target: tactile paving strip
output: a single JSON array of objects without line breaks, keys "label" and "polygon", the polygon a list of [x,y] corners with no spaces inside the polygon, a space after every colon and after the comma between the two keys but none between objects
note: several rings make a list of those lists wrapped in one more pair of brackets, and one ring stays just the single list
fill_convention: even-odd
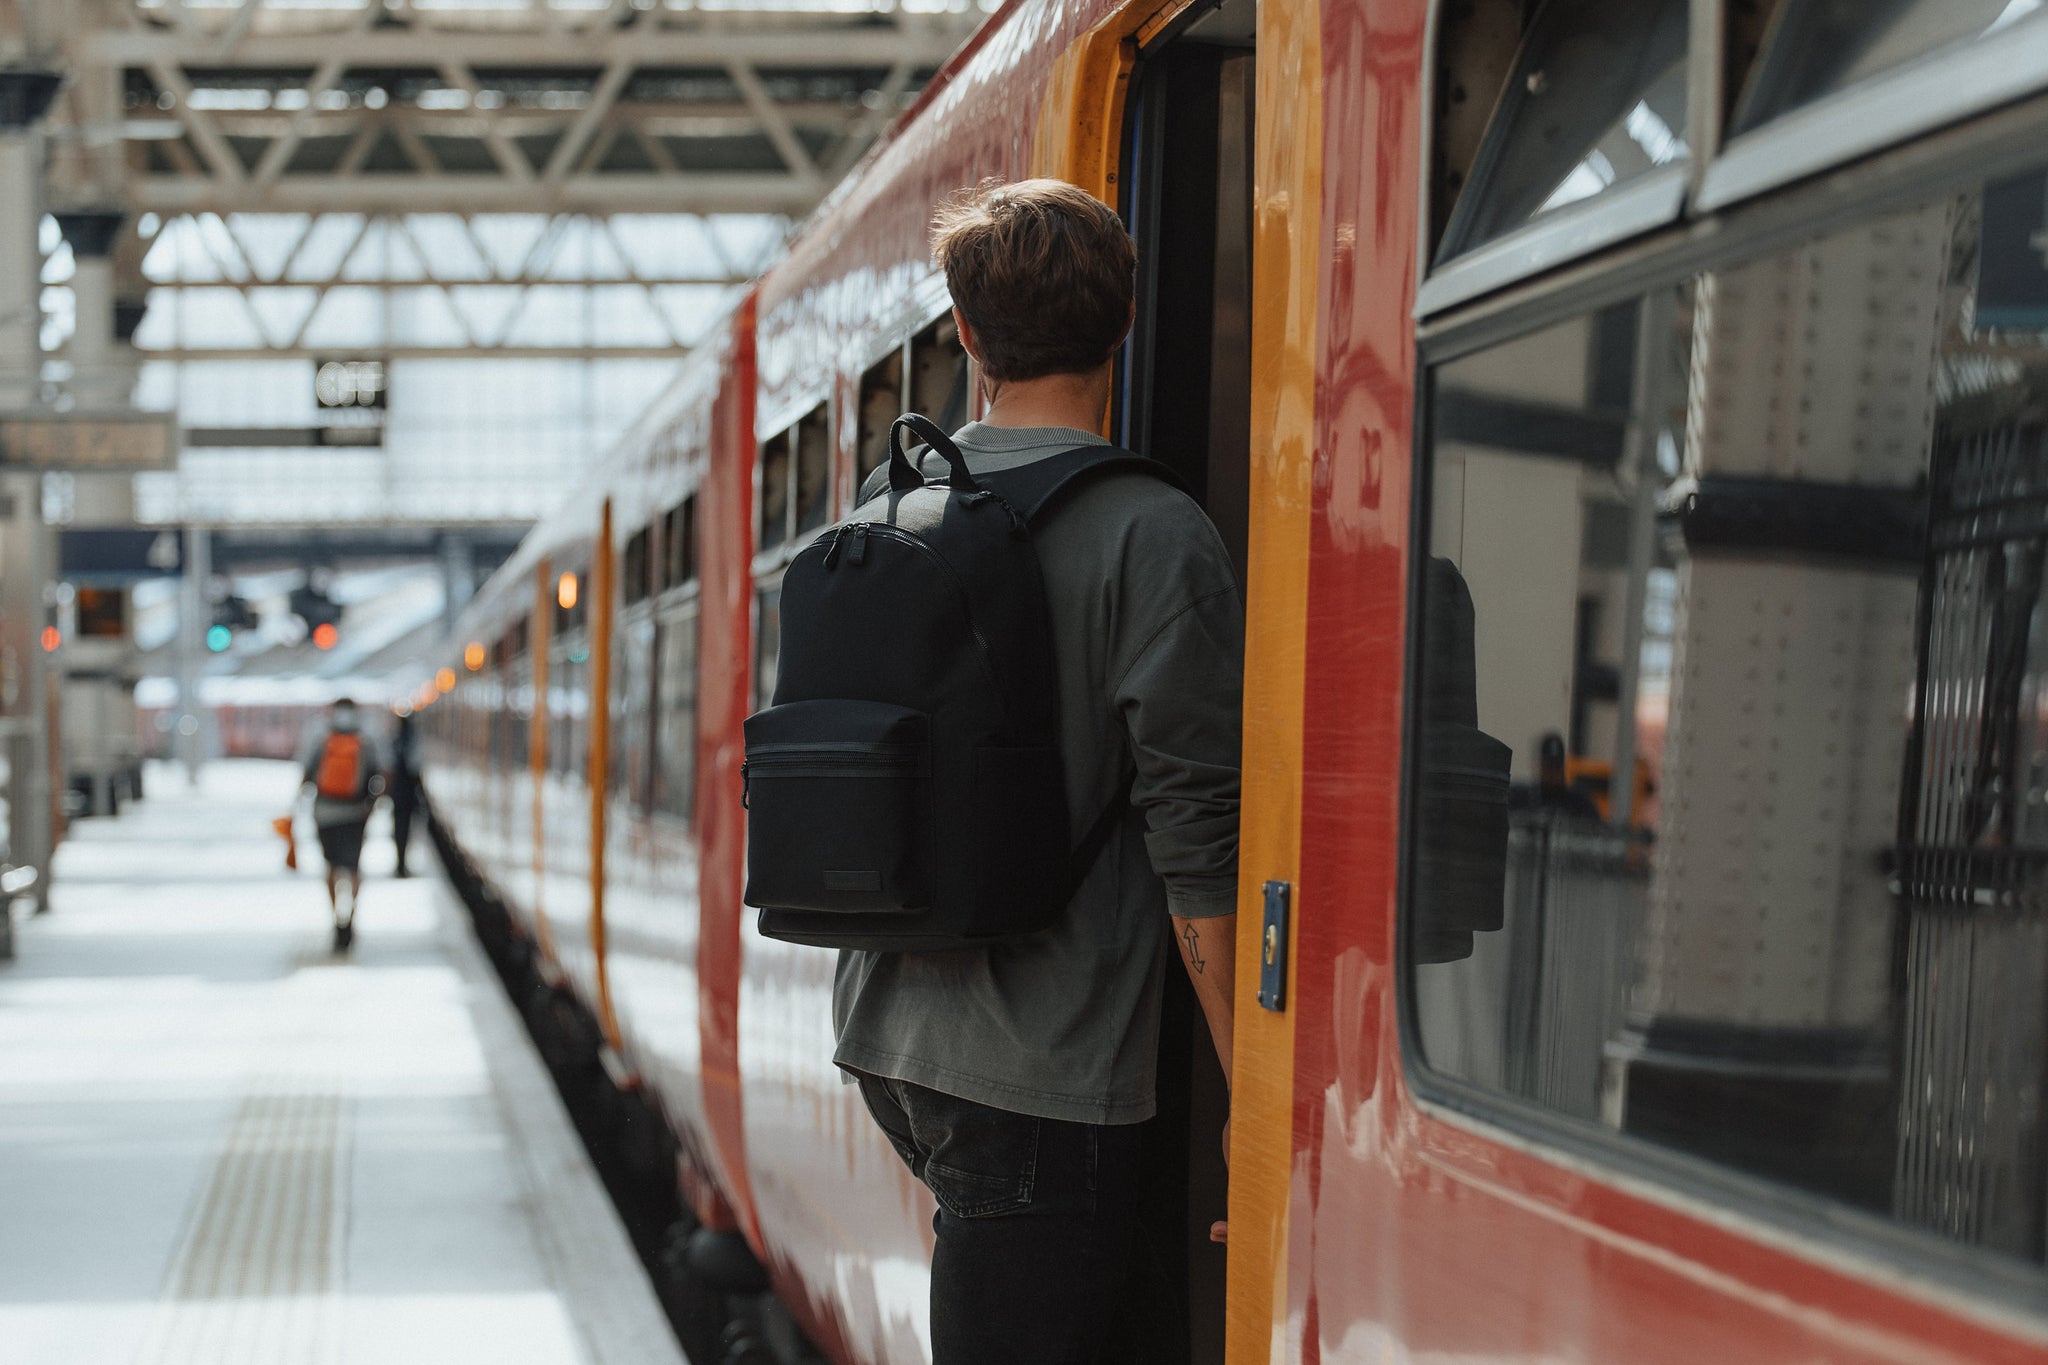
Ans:
[{"label": "tactile paving strip", "polygon": [[348,1101],[339,1094],[299,1088],[266,1088],[242,1100],[203,1193],[195,1206],[161,1301],[135,1365],[330,1365],[339,1358],[339,1313],[345,1250]]}]

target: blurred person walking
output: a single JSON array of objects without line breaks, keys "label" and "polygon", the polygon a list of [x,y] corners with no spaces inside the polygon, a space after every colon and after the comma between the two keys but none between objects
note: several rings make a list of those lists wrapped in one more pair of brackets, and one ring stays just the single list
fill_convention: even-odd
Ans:
[{"label": "blurred person walking", "polygon": [[414,716],[408,708],[396,709],[391,760],[386,777],[387,792],[391,801],[397,877],[404,878],[411,876],[407,860],[413,822],[421,795],[418,747]]},{"label": "blurred person walking", "polygon": [[[334,919],[333,944],[335,952],[347,952],[353,940],[353,920],[361,885],[360,859],[367,822],[384,784],[374,747],[361,730],[359,711],[352,698],[338,698],[330,709],[328,727],[304,764],[303,787],[312,789],[314,822],[327,867],[326,887]],[[339,893],[339,880],[346,873],[350,888],[344,913]]]}]

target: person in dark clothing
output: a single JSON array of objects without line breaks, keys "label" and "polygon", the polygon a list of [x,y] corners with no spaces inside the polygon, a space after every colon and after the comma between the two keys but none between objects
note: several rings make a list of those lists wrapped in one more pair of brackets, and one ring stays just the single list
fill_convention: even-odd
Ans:
[{"label": "person in dark clothing", "polygon": [[[859,1089],[873,1120],[938,1203],[930,1288],[934,1365],[1097,1365],[1106,1347],[1133,1250],[1142,1167],[1141,1124],[1153,1115],[1164,976],[1176,948],[1206,1017],[1228,1080],[1231,1061],[1244,612],[1231,560],[1214,527],[1190,497],[1143,473],[1122,473],[1086,484],[1033,532],[1051,610],[1069,810],[1098,811],[1129,789],[1123,817],[1056,924],[1022,943],[946,952],[842,952],[835,985],[836,1062]],[[1096,443],[1110,396],[1113,358],[1134,318],[1135,248],[1114,212],[1075,186],[1041,179],[962,194],[938,210],[933,251],[946,274],[962,344],[978,364],[984,413],[953,436],[972,471],[1001,471]]]},{"label": "person in dark clothing", "polygon": [[392,744],[392,757],[386,780],[392,807],[393,835],[396,853],[396,877],[405,878],[411,875],[407,861],[412,825],[420,797],[420,774],[414,717],[408,708],[396,710],[396,721]]},{"label": "person in dark clothing", "polygon": [[[366,825],[384,785],[374,748],[361,731],[358,707],[346,696],[332,704],[328,728],[313,747],[304,765],[303,787],[312,791],[314,820],[327,868],[325,883],[334,919],[334,948],[345,952],[352,944],[353,920],[361,886],[360,858]],[[345,913],[338,893],[342,876],[348,879],[349,891]]]}]

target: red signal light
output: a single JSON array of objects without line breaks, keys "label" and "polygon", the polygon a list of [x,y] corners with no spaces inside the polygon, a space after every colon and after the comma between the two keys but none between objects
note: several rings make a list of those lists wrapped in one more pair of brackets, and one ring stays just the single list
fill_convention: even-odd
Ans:
[{"label": "red signal light", "polygon": [[332,623],[321,623],[312,630],[311,639],[316,648],[322,650],[331,650],[338,641],[338,630]]},{"label": "red signal light", "polygon": [[59,648],[62,642],[61,632],[58,627],[51,625],[43,628],[40,635],[41,648],[47,653],[53,653]]}]

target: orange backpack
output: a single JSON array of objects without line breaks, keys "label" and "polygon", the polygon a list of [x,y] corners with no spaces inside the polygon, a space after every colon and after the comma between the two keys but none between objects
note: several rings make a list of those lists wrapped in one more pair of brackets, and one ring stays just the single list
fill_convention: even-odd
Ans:
[{"label": "orange backpack", "polygon": [[324,744],[318,766],[315,786],[318,796],[345,800],[357,800],[364,792],[362,768],[362,738],[357,734],[336,733],[329,735]]}]

